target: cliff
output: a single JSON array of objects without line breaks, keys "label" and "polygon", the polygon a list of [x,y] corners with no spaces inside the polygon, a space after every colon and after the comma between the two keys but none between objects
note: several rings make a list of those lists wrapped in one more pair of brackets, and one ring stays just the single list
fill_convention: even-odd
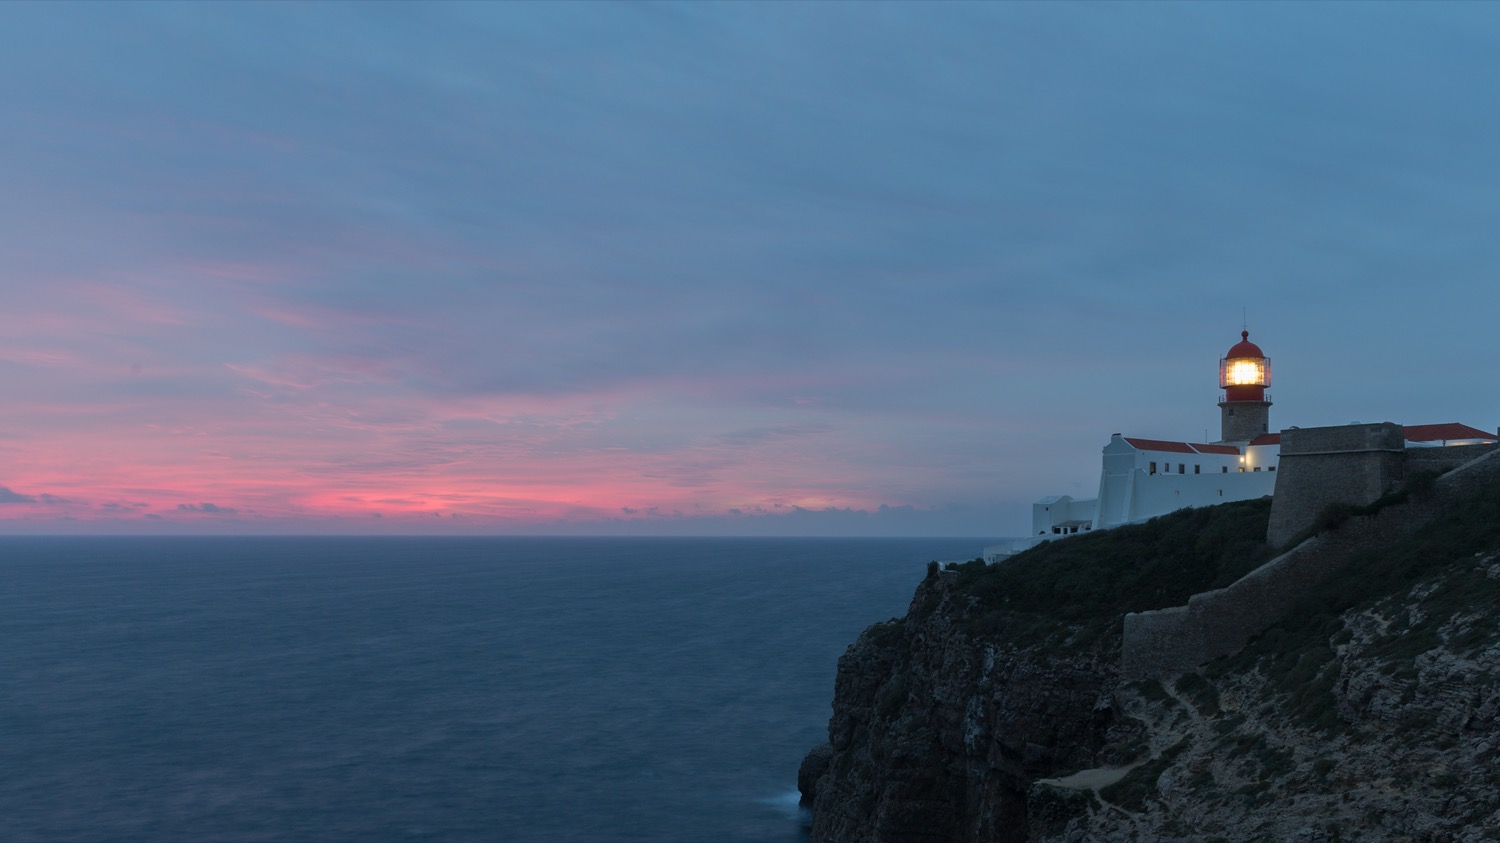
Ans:
[{"label": "cliff", "polygon": [[1125,681],[1119,670],[1124,614],[1185,603],[1191,595],[1226,586],[1271,557],[1263,542],[1270,507],[1263,501],[1184,511],[1144,524],[1049,544],[994,567],[973,563],[928,572],[905,617],[874,625],[839,660],[828,745],[812,752],[798,780],[813,809],[812,843],[923,841],[1500,840],[1500,796],[1492,775],[1500,740],[1500,484],[1490,483],[1458,501],[1421,530],[1362,555],[1305,594],[1284,619],[1236,653],[1172,678]]}]

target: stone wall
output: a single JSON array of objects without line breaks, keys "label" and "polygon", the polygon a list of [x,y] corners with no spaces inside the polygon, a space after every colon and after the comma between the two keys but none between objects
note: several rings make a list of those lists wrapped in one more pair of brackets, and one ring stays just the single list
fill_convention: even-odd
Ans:
[{"label": "stone wall", "polygon": [[1293,428],[1282,431],[1279,469],[1268,532],[1268,543],[1278,548],[1310,526],[1328,505],[1338,502],[1362,505],[1376,501],[1404,478],[1405,452],[1403,428],[1391,422],[1302,429]]},{"label": "stone wall", "polygon": [[1300,544],[1223,589],[1192,596],[1188,605],[1125,615],[1121,671],[1126,678],[1164,677],[1187,671],[1215,657],[1234,653],[1253,637],[1280,620],[1291,605],[1304,591],[1344,568],[1362,553],[1384,547],[1426,525],[1448,506],[1500,480],[1500,452],[1492,449],[1484,455],[1439,477],[1431,493],[1369,515],[1352,517],[1337,530],[1327,531]]},{"label": "stone wall", "polygon": [[1269,431],[1269,409],[1272,403],[1268,401],[1221,401],[1221,442],[1247,442]]},{"label": "stone wall", "polygon": [[1444,472],[1482,456],[1496,449],[1496,444],[1476,444],[1455,446],[1410,448],[1405,452],[1407,474],[1424,471],[1433,471]]}]

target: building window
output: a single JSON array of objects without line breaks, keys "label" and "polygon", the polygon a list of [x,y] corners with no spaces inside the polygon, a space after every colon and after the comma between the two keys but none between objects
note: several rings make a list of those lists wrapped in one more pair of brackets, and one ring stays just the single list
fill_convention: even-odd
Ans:
[{"label": "building window", "polygon": [[1221,488],[1219,491],[1218,489],[1218,494],[1221,498],[1223,496],[1223,492]]},{"label": "building window", "polygon": [[1178,469],[1179,467],[1179,474],[1185,474],[1185,464],[1179,464]]},{"label": "building window", "polygon": [[1201,464],[1195,464],[1195,474],[1201,474]]},{"label": "building window", "polygon": [[1261,472],[1262,468],[1258,466],[1253,468],[1254,473],[1255,472]]},{"label": "building window", "polygon": [[1157,472],[1157,463],[1153,461],[1149,465],[1149,474],[1154,476]]},{"label": "building window", "polygon": [[1228,467],[1226,466],[1221,466],[1221,473],[1227,473]]},{"label": "building window", "polygon": [[1277,469],[1277,467],[1273,465],[1273,466],[1268,467],[1267,471],[1271,472],[1275,472]]},{"label": "building window", "polygon": [[1240,474],[1245,472],[1245,468],[1241,465],[1238,470]]}]

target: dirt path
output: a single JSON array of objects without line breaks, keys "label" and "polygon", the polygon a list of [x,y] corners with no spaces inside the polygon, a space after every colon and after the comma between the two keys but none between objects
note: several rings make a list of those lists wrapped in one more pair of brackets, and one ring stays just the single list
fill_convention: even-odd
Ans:
[{"label": "dirt path", "polygon": [[1185,714],[1187,722],[1168,735],[1160,737],[1154,742],[1150,754],[1121,767],[1103,767],[1083,770],[1064,777],[1037,780],[1037,783],[1061,788],[1092,791],[1101,804],[1118,812],[1133,820],[1134,814],[1108,801],[1100,794],[1100,790],[1120,781],[1131,771],[1144,763],[1159,758],[1163,749],[1174,744],[1187,732],[1195,731],[1202,726],[1202,716],[1196,706],[1176,689],[1175,682],[1162,682],[1162,687],[1166,694],[1174,700]]},{"label": "dirt path", "polygon": [[1149,759],[1143,758],[1121,767],[1086,769],[1061,778],[1041,779],[1036,783],[1071,789],[1086,789],[1095,791],[1096,795],[1098,790],[1117,782],[1132,770]]}]

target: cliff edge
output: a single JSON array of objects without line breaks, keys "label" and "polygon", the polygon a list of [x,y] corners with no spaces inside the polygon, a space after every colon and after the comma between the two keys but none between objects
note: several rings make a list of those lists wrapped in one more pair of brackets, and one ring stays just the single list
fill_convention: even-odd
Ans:
[{"label": "cliff edge", "polygon": [[798,782],[813,811],[812,843],[1007,841],[1500,840],[1500,795],[1492,773],[1500,746],[1500,484],[1490,483],[1451,506],[1423,529],[1358,557],[1302,596],[1293,611],[1238,652],[1172,678],[1128,681],[1120,675],[1121,620],[1126,613],[1185,603],[1191,595],[1228,585],[1272,556],[1264,541],[1270,502],[1254,501],[1175,513],[1144,524],[1048,544],[994,567],[978,562],[928,571],[905,616],[870,627],[839,660],[828,744],[809,755]]}]

